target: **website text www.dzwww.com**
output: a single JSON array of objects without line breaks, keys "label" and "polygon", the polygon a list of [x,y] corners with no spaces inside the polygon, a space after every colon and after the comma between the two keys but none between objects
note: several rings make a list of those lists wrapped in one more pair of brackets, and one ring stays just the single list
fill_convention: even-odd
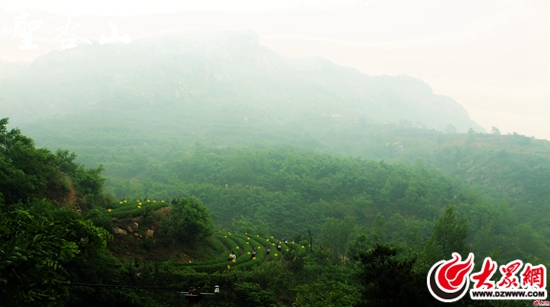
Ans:
[{"label": "website text www.dzwww.com", "polygon": [[522,289],[506,290],[476,290],[472,289],[470,292],[471,299],[486,300],[496,300],[500,299],[507,300],[528,300],[536,298],[537,299],[545,299],[547,296],[547,290],[526,290]]}]

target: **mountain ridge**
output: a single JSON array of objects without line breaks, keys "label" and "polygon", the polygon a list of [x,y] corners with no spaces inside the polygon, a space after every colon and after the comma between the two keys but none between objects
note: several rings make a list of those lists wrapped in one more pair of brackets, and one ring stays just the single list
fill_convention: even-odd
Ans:
[{"label": "mountain ridge", "polygon": [[[470,128],[485,133],[483,128],[469,118],[465,109],[451,98],[434,94],[429,85],[417,78],[405,76],[371,76],[319,57],[296,59],[287,58],[259,44],[258,35],[251,31],[221,31],[198,34],[185,34],[137,40],[128,45],[82,45],[73,49],[52,52],[37,59],[22,73],[2,80],[0,87],[0,101],[14,124],[30,122],[39,118],[50,118],[54,115],[67,114],[105,109],[140,109],[147,113],[150,106],[165,108],[168,113],[203,115],[208,112],[207,121],[215,122],[227,117],[228,113],[243,118],[264,117],[263,123],[276,124],[294,122],[303,123],[326,114],[353,121],[363,117],[370,121],[398,123],[402,119],[430,129],[444,130],[450,124],[463,133]],[[188,105],[196,105],[191,112]],[[23,103],[29,108],[20,108]]]}]

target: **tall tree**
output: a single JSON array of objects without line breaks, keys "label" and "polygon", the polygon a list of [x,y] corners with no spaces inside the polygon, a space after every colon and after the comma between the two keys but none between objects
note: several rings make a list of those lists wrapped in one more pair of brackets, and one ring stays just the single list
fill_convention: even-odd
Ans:
[{"label": "tall tree", "polygon": [[425,264],[430,265],[442,259],[451,259],[453,251],[461,254],[464,258],[469,251],[469,248],[465,241],[468,234],[468,224],[465,217],[457,218],[456,213],[452,205],[446,208],[444,214],[439,219],[433,228],[433,232],[426,244],[424,251],[426,263]]}]

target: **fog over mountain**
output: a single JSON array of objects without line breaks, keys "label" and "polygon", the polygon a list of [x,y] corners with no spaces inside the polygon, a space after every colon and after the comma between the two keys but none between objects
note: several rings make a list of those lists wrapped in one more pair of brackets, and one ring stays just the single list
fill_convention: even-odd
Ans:
[{"label": "fog over mountain", "polygon": [[[267,2],[231,1],[180,2],[23,0],[0,3],[0,288],[0,306],[122,306],[151,307],[192,305],[221,306],[342,306],[392,306],[405,301],[412,306],[437,306],[452,299],[459,306],[494,306],[490,299],[503,290],[515,300],[499,301],[498,306],[525,306],[526,299],[546,299],[550,249],[550,147],[547,131],[548,46],[548,1],[522,0],[448,2],[429,0],[414,2],[300,0]],[[471,269],[461,271],[461,280],[471,281],[487,273],[487,264],[516,271],[520,288],[497,285],[500,274],[485,276],[484,284],[493,283],[493,289],[465,286],[450,299],[426,280],[446,278],[440,263],[452,264],[459,255]]]},{"label": "fog over mountain", "polygon": [[216,31],[141,39],[128,44],[92,45],[83,44],[73,49],[52,52],[36,59],[26,70],[23,65],[19,74],[12,72],[0,83],[0,104],[2,114],[9,116],[12,123],[18,125],[40,119],[57,118],[92,111],[105,111],[123,116],[128,111],[149,116],[157,116],[169,121],[187,118],[202,119],[207,122],[246,122],[269,125],[299,125],[308,130],[328,119],[344,122],[359,121],[393,123],[443,131],[454,126],[458,132],[464,132],[471,128],[479,132],[485,132],[483,128],[470,119],[465,109],[450,97],[435,95],[428,84],[419,79],[406,76],[370,76],[353,69],[335,64],[323,58],[289,59],[259,44],[258,36],[253,31]]}]

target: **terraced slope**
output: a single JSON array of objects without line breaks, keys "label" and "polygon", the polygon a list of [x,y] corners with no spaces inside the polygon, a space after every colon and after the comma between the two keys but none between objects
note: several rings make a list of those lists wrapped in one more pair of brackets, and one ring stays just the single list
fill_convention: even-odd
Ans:
[{"label": "terraced slope", "polygon": [[[215,234],[215,238],[221,242],[227,250],[226,253],[217,258],[203,261],[194,261],[182,262],[175,264],[170,261],[170,266],[175,266],[179,268],[191,270],[198,272],[212,273],[217,271],[238,269],[239,270],[248,269],[263,262],[292,260],[297,256],[306,252],[305,246],[292,242],[285,243],[271,236],[267,237],[245,233],[220,232]],[[229,260],[229,255],[232,250],[238,257],[234,260]],[[255,257],[252,256],[252,251],[255,246],[257,249],[257,253]],[[271,252],[268,254],[266,250],[267,245],[271,247]],[[276,248],[279,241],[281,245],[280,251]]]}]

